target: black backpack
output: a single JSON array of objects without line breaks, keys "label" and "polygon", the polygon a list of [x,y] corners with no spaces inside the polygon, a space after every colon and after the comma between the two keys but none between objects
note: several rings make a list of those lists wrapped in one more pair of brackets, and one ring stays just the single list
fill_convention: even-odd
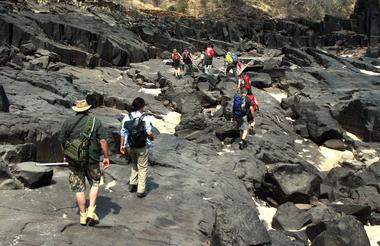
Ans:
[{"label": "black backpack", "polygon": [[132,117],[131,113],[129,113],[129,116],[130,120],[125,122],[124,124],[124,128],[128,131],[128,142],[130,147],[135,148],[142,148],[146,147],[147,141],[147,134],[146,132],[144,119],[145,115],[143,114],[142,116],[135,118]]}]

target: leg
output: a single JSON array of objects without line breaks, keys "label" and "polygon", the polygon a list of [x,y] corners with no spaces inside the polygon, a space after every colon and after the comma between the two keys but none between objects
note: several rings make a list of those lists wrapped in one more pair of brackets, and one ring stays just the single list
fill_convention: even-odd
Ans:
[{"label": "leg", "polygon": [[128,154],[131,156],[132,161],[132,165],[130,179],[130,185],[137,185],[138,183],[138,175],[137,158],[135,150],[131,148]]},{"label": "leg", "polygon": [[138,157],[138,191],[137,189],[138,194],[145,194],[146,184],[146,180],[148,164],[148,151],[145,147],[144,149],[139,150]]},{"label": "leg", "polygon": [[86,199],[85,192],[76,192],[76,198],[77,204],[79,209],[82,213],[86,211]]},{"label": "leg", "polygon": [[86,190],[85,181],[85,177],[84,170],[81,168],[76,168],[72,166],[70,167],[69,182],[72,191],[76,193],[76,200],[78,207],[80,211],[80,224],[82,225],[86,225],[87,223],[87,216],[85,204],[86,204],[85,188]]},{"label": "leg", "polygon": [[87,179],[91,186],[89,197],[90,200],[88,209],[87,213],[87,217],[90,222],[89,225],[94,225],[98,223],[99,219],[95,212],[96,206],[96,202],[99,191],[100,180],[101,178],[101,173],[99,163],[88,163],[85,167],[85,171]]}]

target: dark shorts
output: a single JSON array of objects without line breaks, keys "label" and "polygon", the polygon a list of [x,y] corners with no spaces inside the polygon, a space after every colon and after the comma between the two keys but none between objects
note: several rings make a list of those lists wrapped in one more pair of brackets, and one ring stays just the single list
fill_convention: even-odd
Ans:
[{"label": "dark shorts", "polygon": [[179,68],[181,64],[180,65],[180,61],[173,61],[173,66],[176,70],[177,69]]},{"label": "dark shorts", "polygon": [[84,167],[80,167],[72,165],[69,166],[70,172],[69,177],[69,181],[70,187],[73,192],[84,192],[86,189],[86,178],[91,186],[99,186],[101,177],[101,172],[99,163],[92,163],[82,166]]},{"label": "dark shorts", "polygon": [[250,128],[250,124],[248,120],[248,117],[246,116],[242,116],[244,117],[238,117],[236,118],[237,124],[238,129],[241,130],[249,130]]}]

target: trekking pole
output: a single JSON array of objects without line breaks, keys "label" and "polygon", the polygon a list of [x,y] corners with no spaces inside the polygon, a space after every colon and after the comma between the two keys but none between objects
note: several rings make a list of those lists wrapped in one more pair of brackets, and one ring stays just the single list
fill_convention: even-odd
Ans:
[{"label": "trekking pole", "polygon": [[37,163],[34,165],[39,166],[65,166],[69,164],[68,162],[60,162],[58,163]]}]

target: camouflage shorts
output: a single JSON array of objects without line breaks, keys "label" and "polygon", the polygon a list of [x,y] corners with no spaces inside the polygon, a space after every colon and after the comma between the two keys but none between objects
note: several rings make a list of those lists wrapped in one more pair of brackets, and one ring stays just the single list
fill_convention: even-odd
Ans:
[{"label": "camouflage shorts", "polygon": [[101,177],[101,172],[100,168],[99,163],[92,163],[86,165],[82,167],[79,167],[70,165],[69,168],[70,168],[69,181],[70,187],[73,192],[84,192],[86,189],[86,177],[91,187],[92,186],[99,186],[100,181]]}]

